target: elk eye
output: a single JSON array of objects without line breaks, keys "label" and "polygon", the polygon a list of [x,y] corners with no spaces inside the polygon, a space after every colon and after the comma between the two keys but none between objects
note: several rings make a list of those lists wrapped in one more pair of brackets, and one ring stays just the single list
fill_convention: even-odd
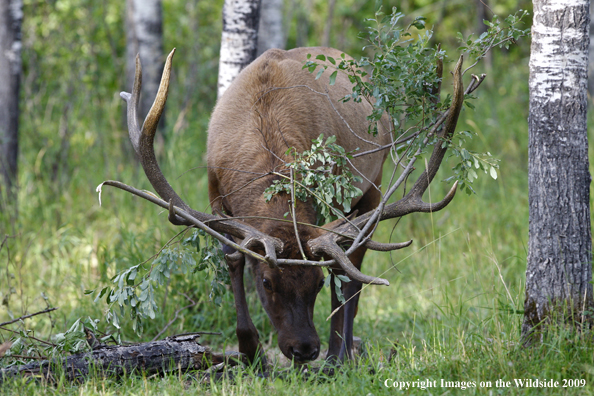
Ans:
[{"label": "elk eye", "polygon": [[272,285],[270,281],[268,279],[264,278],[263,279],[263,285],[267,290],[272,291]]},{"label": "elk eye", "polygon": [[321,291],[325,283],[325,278],[322,278],[319,284],[318,288],[318,292]]}]

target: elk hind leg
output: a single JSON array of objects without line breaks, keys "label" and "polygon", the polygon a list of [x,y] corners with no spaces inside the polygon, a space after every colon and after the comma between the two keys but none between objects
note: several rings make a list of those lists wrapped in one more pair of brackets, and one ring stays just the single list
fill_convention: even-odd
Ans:
[{"label": "elk hind leg", "polygon": [[[331,361],[338,358],[341,348],[343,336],[344,310],[343,308],[339,309],[341,304],[338,299],[334,285],[334,274],[329,274],[332,278],[330,283],[331,293],[331,302],[332,312],[336,312],[331,318],[330,332],[329,343],[329,347],[326,360]],[[338,270],[333,270],[333,273],[340,274],[343,272]],[[334,311],[338,308],[338,311]]]},{"label": "elk hind leg", "polygon": [[[353,342],[353,335],[354,319],[357,313],[359,297],[362,285],[361,282],[353,280],[343,285],[343,294],[346,301],[343,311],[344,311],[344,316],[342,333],[343,337],[340,350],[338,357],[339,361],[344,361],[345,359],[352,360],[354,357],[352,352]],[[356,250],[350,258],[354,265],[356,265],[360,268],[361,262],[366,251],[365,247]]]}]

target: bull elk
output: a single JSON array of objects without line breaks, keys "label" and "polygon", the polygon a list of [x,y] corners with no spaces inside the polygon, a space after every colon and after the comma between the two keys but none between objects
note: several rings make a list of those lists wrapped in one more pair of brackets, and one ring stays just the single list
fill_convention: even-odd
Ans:
[{"label": "bull elk", "polygon": [[[376,136],[369,135],[367,115],[372,111],[370,103],[343,102],[339,100],[352,91],[352,85],[344,74],[339,74],[331,87],[327,74],[316,80],[303,66],[308,54],[341,58],[341,51],[329,48],[298,48],[288,51],[275,49],[267,51],[242,71],[218,102],[212,114],[208,132],[208,193],[214,215],[193,210],[182,200],[169,184],[158,166],[153,149],[154,135],[167,98],[173,51],[168,56],[158,93],[142,127],[138,124],[137,113],[141,83],[141,65],[137,57],[135,80],[132,93],[121,93],[128,106],[127,118],[130,138],[148,179],[162,200],[118,182],[108,181],[104,183],[139,195],[169,210],[169,221],[176,225],[194,226],[205,230],[223,243],[235,301],[239,350],[252,361],[261,356],[262,348],[247,308],[243,279],[245,264],[251,265],[260,301],[278,333],[279,347],[285,356],[297,362],[315,360],[320,352],[320,341],[313,322],[314,302],[325,280],[320,266],[331,266],[333,274],[345,274],[352,280],[342,286],[346,302],[342,309],[336,293],[332,287],[332,309],[337,312],[331,319],[328,358],[352,359],[353,322],[362,284],[390,285],[387,280],[361,273],[361,263],[367,249],[388,251],[408,246],[411,242],[385,244],[372,241],[370,237],[379,221],[403,216],[415,212],[431,212],[441,210],[454,198],[456,183],[441,202],[425,203],[421,198],[437,171],[448,147],[436,144],[425,169],[405,196],[396,202],[387,205],[387,200],[413,169],[416,155],[406,165],[399,182],[393,184],[385,194],[381,192],[382,168],[390,148],[398,143],[385,119],[381,122]],[[316,213],[311,201],[291,203],[287,193],[277,194],[267,203],[262,193],[291,161],[287,148],[302,152],[309,149],[313,140],[322,134],[336,136],[336,142],[349,152],[359,148],[359,154],[349,163],[353,174],[362,176],[357,185],[364,194],[353,199],[350,218],[337,220],[322,227],[315,227]],[[434,136],[447,141],[453,134],[464,97],[460,59],[455,69],[452,105],[434,125],[424,141]],[[484,79],[475,76],[465,93],[473,92]],[[293,210],[292,220],[287,222],[284,215]]]}]

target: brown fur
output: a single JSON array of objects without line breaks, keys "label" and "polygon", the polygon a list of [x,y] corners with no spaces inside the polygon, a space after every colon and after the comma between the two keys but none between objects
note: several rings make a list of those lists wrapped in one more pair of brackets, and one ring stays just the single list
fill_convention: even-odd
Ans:
[{"label": "brown fur", "polygon": [[[344,74],[339,73],[334,86],[329,86],[330,69],[317,81],[314,74],[302,69],[307,54],[324,54],[340,60],[341,52],[330,48],[300,48],[289,51],[269,50],[242,71],[217,104],[213,112],[208,133],[209,198],[214,211],[225,212],[233,217],[254,216],[284,219],[284,214],[290,211],[289,196],[279,194],[266,204],[263,193],[277,176],[264,174],[282,169],[283,163],[292,161],[285,153],[290,146],[301,152],[311,148],[311,142],[323,133],[325,137],[336,135],[337,143],[349,151],[359,148],[363,152],[377,147],[359,139],[372,140],[381,146],[390,142],[390,135],[381,127],[377,137],[369,136],[366,116],[372,111],[368,103],[340,102],[340,98],[351,92],[352,85]],[[323,274],[319,267],[285,267],[282,272],[259,262],[252,262],[258,291],[263,305],[279,334],[279,344],[284,355],[299,361],[306,361],[316,357],[319,352],[319,340],[313,324],[313,307]],[[386,150],[354,159],[354,166],[366,177],[358,186],[363,192],[363,196],[355,199],[352,204],[361,214],[377,206],[380,195],[368,181],[381,182],[382,165],[387,154]],[[301,259],[292,224],[263,219],[244,219],[247,223],[265,233],[281,239],[285,247],[280,257]],[[234,289],[238,314],[238,334],[240,348],[252,355],[256,349],[257,336],[245,307],[238,302],[242,281],[236,279]],[[299,222],[315,223],[316,213],[311,203],[297,201],[296,217]],[[333,321],[329,355],[339,355],[340,340],[334,333],[343,331],[342,326],[349,320],[352,333],[352,318]],[[307,250],[307,241],[320,235],[323,231],[314,227],[299,226],[299,235],[303,247]],[[360,267],[365,250],[361,249],[350,258],[355,266]],[[358,291],[356,282],[351,282],[350,290],[344,294]],[[237,269],[231,276],[242,276]],[[312,91],[329,95],[332,105],[327,97]],[[271,285],[271,291],[264,287],[265,283]],[[306,255],[313,260],[311,253],[306,250]],[[242,324],[239,316],[247,318]],[[333,307],[338,306],[334,296]],[[236,267],[243,268],[243,261]],[[350,131],[345,120],[355,133]]]}]

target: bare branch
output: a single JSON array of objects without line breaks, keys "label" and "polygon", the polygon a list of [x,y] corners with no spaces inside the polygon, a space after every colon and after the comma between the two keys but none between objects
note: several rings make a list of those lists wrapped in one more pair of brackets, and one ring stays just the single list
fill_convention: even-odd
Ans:
[{"label": "bare branch", "polygon": [[42,314],[48,313],[59,309],[56,307],[53,308],[49,308],[41,311],[26,315],[24,315],[20,317],[10,321],[0,323],[0,327],[1,327],[14,323],[18,322],[22,320],[26,319]]},{"label": "bare branch", "polygon": [[301,256],[305,261],[306,257],[299,236],[296,217],[295,210],[296,203],[295,198],[295,187],[293,173],[293,168],[290,168],[290,178],[291,200],[291,215],[294,228],[295,235]]}]

